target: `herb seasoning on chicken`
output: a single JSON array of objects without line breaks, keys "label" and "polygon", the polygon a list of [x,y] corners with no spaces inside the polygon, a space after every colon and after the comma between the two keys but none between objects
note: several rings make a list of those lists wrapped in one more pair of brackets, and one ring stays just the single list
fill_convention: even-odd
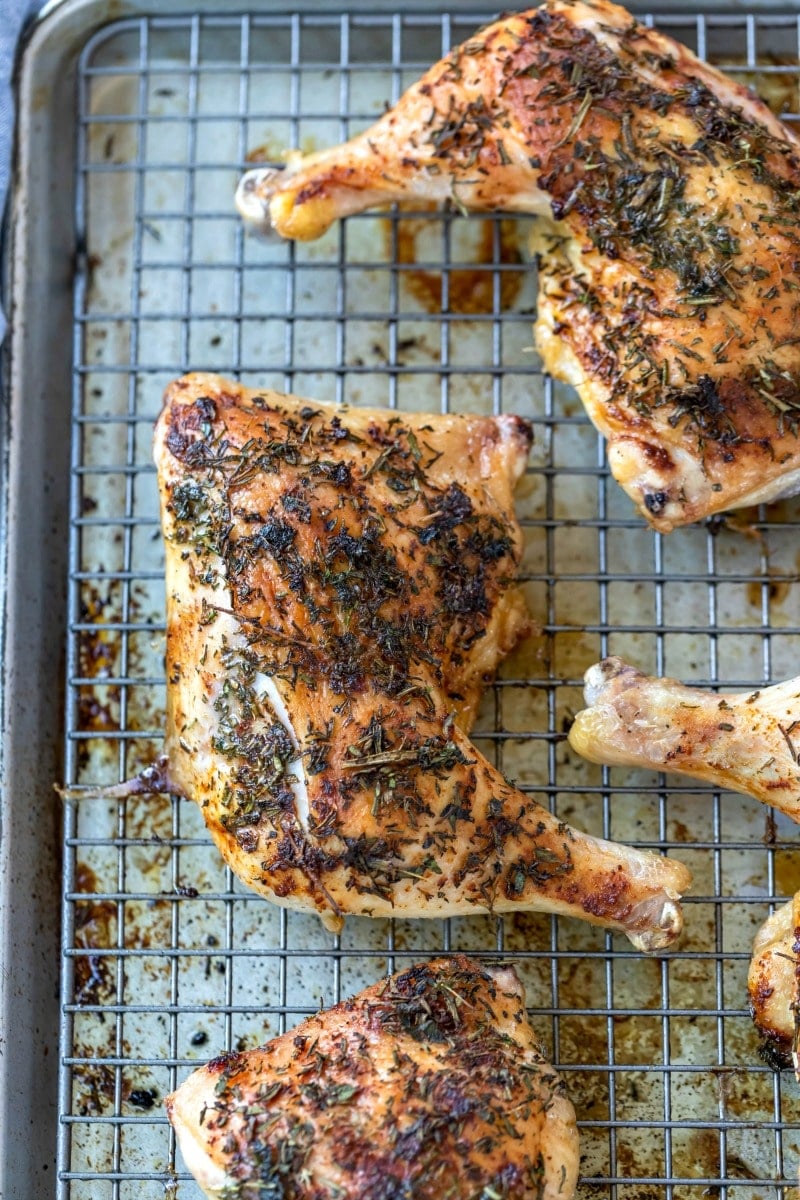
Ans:
[{"label": "herb seasoning on chicken", "polygon": [[335,929],[344,914],[428,916],[520,909],[562,912],[625,931],[641,948],[658,949],[674,939],[682,923],[677,899],[689,884],[689,873],[677,862],[588,837],[573,830],[506,781],[467,739],[482,685],[530,624],[515,576],[522,538],[513,513],[512,489],[526,462],[532,432],[516,417],[428,416],[336,407],[242,388],[217,376],[191,375],[170,386],[154,438],[167,552],[167,733],[165,767],[140,786],[167,786],[197,802],[224,857],[242,881],[284,906],[316,911]]},{"label": "herb seasoning on chicken", "polygon": [[482,967],[460,956],[414,967],[371,986],[355,998],[310,1018],[260,1049],[222,1056],[192,1074],[165,1103],[186,1163],[208,1197],[244,1200],[273,1196],[293,1200],[563,1200],[573,1196],[578,1168],[578,1137],[574,1113],[559,1076],[545,1060],[527,1020],[522,987],[512,967]]},{"label": "herb seasoning on chicken", "polygon": [[800,145],[762,102],[676,42],[636,22],[625,10],[603,0],[550,0],[543,7],[491,24],[432,68],[377,124],[345,145],[292,161],[284,171],[254,170],[245,174],[236,196],[242,215],[294,239],[318,237],[335,218],[401,198],[449,199],[464,211],[510,210],[541,215],[533,240],[541,264],[537,343],[548,371],[576,386],[591,418],[608,440],[611,471],[654,526],[664,531],[728,508],[762,502],[800,489]]}]

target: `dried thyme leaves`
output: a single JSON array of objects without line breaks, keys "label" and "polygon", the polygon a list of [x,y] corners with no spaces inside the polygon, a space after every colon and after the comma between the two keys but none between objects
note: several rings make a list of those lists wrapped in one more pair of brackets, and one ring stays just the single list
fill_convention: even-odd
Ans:
[{"label": "dried thyme leaves", "polygon": [[[184,470],[167,497],[174,541],[195,583],[204,585],[199,623],[209,628],[209,642],[197,667],[216,681],[211,700],[215,721],[212,748],[221,763],[215,820],[270,874],[271,886],[292,889],[292,873],[300,871],[324,899],[325,874],[346,868],[348,887],[389,900],[403,880],[425,880],[440,888],[443,856],[450,856],[467,822],[473,831],[477,765],[456,735],[452,712],[463,699],[456,689],[469,651],[485,634],[492,611],[514,579],[517,550],[512,520],[478,483],[437,482],[440,451],[434,431],[392,417],[355,436],[342,418],[313,409],[275,409],[258,397],[226,423],[224,404],[206,397],[173,410],[168,444]],[[309,714],[290,730],[271,706],[266,679],[299,695],[296,712]],[[509,827],[500,798],[481,846],[485,858],[497,854]],[[312,793],[305,832],[297,827],[298,786]],[[365,804],[373,823],[348,819]],[[235,637],[228,622],[214,629],[220,613],[235,618]],[[468,870],[481,866],[473,855]]]},{"label": "dried thyme leaves", "polygon": [[546,1165],[533,1132],[565,1088],[531,1041],[518,991],[503,992],[495,978],[461,958],[413,967],[373,986],[354,999],[307,1021],[262,1049],[221,1058],[206,1069],[215,1081],[213,1102],[203,1111],[203,1137],[224,1150],[227,1200],[295,1200],[311,1194],[321,1175],[330,1177],[329,1196],[366,1194],[374,1200],[447,1199],[457,1171],[459,1196],[471,1185],[474,1200],[517,1200],[543,1192]]},{"label": "dried thyme leaves", "polygon": [[[485,192],[502,196],[504,168],[514,169],[524,150],[537,187],[549,195],[554,219],[567,225],[572,244],[582,247],[588,275],[576,277],[575,263],[556,247],[544,255],[544,287],[565,317],[555,331],[569,342],[592,376],[606,384],[610,402],[630,406],[633,421],[656,416],[695,441],[702,457],[711,446],[724,463],[745,441],[770,455],[769,436],[799,435],[800,375],[783,352],[800,323],[800,162],[788,143],[741,111],[733,91],[729,100],[686,72],[681,57],[660,51],[634,20],[627,29],[609,28],[604,39],[577,27],[568,14],[542,9],[491,30],[452,52],[436,78],[420,86],[432,103],[421,138],[420,163]],[[465,84],[477,84],[477,54],[492,60],[498,85],[464,104]],[[624,264],[626,270],[604,277],[604,261]],[[743,360],[755,366],[749,374],[736,368]],[[746,383],[746,388],[722,387],[725,380]],[[516,193],[521,182],[514,177],[507,185]],[[760,414],[752,437],[753,412]]]}]

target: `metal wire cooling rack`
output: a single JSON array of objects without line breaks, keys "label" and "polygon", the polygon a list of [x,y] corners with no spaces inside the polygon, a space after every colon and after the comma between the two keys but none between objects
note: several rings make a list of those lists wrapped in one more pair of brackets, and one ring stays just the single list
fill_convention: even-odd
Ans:
[{"label": "metal wire cooling rack", "polygon": [[[537,442],[519,503],[526,533],[525,586],[542,630],[506,664],[482,709],[478,741],[503,769],[557,812],[594,833],[676,853],[696,874],[683,944],[664,960],[646,960],[601,931],[537,915],[427,922],[352,920],[334,940],[313,919],[286,913],[241,890],[210,844],[195,807],[164,798],[70,804],[65,827],[60,1198],[198,1197],[180,1162],[159,1101],[194,1065],[227,1048],[253,1045],[394,968],[444,950],[511,955],[520,967],[537,1030],[568,1082],[583,1128],[580,1197],[763,1200],[797,1196],[800,1096],[790,1073],[777,1074],[761,1060],[746,1008],[745,981],[752,935],[774,904],[800,884],[794,828],[752,801],[639,773],[601,770],[576,761],[564,743],[565,724],[580,705],[581,672],[601,655],[617,651],[645,668],[705,683],[747,687],[796,673],[800,607],[797,502],[661,537],[646,529],[606,472],[603,448],[571,392],[543,376],[530,342],[536,279],[525,255],[525,221],[408,212],[355,217],[309,247],[247,239],[232,208],[232,191],[247,151],[326,146],[362,128],[433,60],[477,26],[474,16],[390,14],[159,18],[112,22],[84,46],[79,71],[79,162],[74,194],[83,249],[75,287],[73,457],[67,732],[67,782],[87,787],[129,776],[158,754],[164,696],[162,555],[149,438],[164,384],[185,368],[210,369],[320,398],[412,408],[523,413],[536,421]],[[767,91],[789,120],[798,120],[797,16],[656,16],[659,26]]]}]

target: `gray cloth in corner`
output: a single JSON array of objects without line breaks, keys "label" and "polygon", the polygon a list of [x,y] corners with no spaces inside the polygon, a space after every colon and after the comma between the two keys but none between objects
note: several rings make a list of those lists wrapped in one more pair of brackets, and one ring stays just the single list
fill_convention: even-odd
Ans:
[{"label": "gray cloth in corner", "polygon": [[[14,111],[11,81],[16,49],[20,34],[28,18],[41,7],[41,0],[0,0],[0,213],[4,212],[9,184],[13,135]],[[0,309],[0,343],[4,336],[6,324],[4,316]]]}]

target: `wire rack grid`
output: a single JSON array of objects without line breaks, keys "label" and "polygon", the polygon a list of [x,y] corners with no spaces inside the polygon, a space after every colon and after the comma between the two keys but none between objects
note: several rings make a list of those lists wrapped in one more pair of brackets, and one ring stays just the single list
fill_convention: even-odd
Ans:
[{"label": "wire rack grid", "polygon": [[[577,923],[534,914],[425,922],[352,920],[334,939],[314,919],[278,909],[244,891],[217,857],[194,806],[164,797],[69,803],[65,828],[59,1196],[66,1200],[199,1196],[177,1156],[160,1101],[195,1065],[226,1049],[252,1046],[391,970],[438,953],[507,954],[517,962],[536,1029],[567,1082],[582,1125],[581,1196],[633,1200],[797,1197],[800,1099],[795,1081],[762,1062],[746,1006],[745,981],[752,935],[774,905],[800,883],[794,828],[752,801],[647,773],[601,769],[577,761],[564,744],[564,729],[581,703],[581,673],[600,656],[617,652],[649,670],[713,686],[748,687],[795,672],[800,606],[796,503],[661,537],[644,527],[606,471],[603,447],[572,392],[544,376],[530,342],[537,281],[525,250],[527,221],[502,217],[467,221],[453,213],[397,211],[352,218],[309,247],[247,238],[232,208],[232,192],[249,151],[269,161],[288,146],[308,150],[336,142],[364,127],[438,56],[474,30],[479,20],[460,13],[386,14],[158,17],[113,22],[89,40],[80,59],[76,199],[81,248],[75,287],[73,421],[66,782],[86,790],[130,776],[159,754],[165,694],[163,568],[150,440],[164,385],[184,369],[206,369],[314,397],[419,410],[516,412],[534,419],[537,443],[518,501],[526,538],[523,582],[541,631],[510,658],[484,700],[475,741],[517,783],[561,815],[593,833],[676,854],[695,872],[683,942],[663,960],[644,959],[622,940]],[[653,15],[649,20],[766,92],[788,121],[798,120],[797,16]]]}]

